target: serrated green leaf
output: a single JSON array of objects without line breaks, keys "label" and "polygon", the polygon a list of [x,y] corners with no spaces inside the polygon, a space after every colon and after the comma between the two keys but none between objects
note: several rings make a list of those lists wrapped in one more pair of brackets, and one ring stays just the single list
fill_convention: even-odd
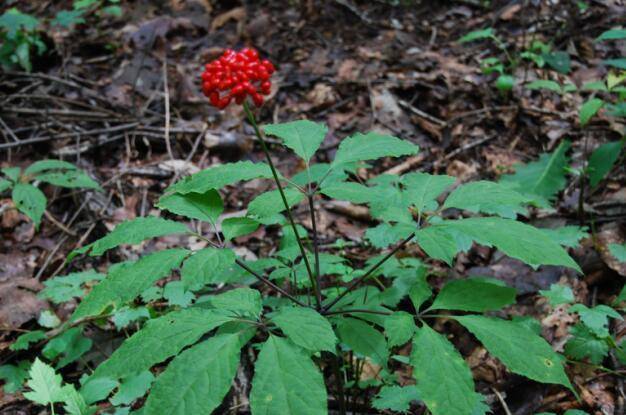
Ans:
[{"label": "serrated green leaf", "polygon": [[604,338],[609,336],[608,323],[608,318],[611,317],[619,320],[623,320],[622,316],[616,311],[610,307],[605,305],[598,305],[592,308],[589,308],[583,304],[575,304],[569,308],[569,312],[576,313],[580,316],[581,321],[595,334],[600,337]]},{"label": "serrated green leaf", "polygon": [[90,376],[84,383],[80,389],[80,393],[84,398],[87,404],[91,404],[106,399],[113,390],[118,387],[119,383],[117,380],[106,377],[95,378]]},{"label": "serrated green leaf", "polygon": [[96,412],[97,408],[93,407],[89,407],[84,398],[75,388],[73,385],[69,384],[64,386],[63,385],[64,403],[64,409],[68,415],[91,415]]},{"label": "serrated green leaf", "polygon": [[417,389],[414,385],[404,386],[403,387],[395,385],[393,386],[383,386],[372,402],[372,406],[376,409],[381,410],[388,410],[406,413],[410,408],[410,402],[421,400],[420,399]]},{"label": "serrated green leaf", "polygon": [[139,398],[145,395],[154,380],[154,375],[148,370],[144,371],[127,376],[120,384],[117,393],[109,400],[114,406],[129,405]]},{"label": "serrated green leaf", "polygon": [[558,284],[551,284],[550,289],[548,290],[540,290],[539,293],[543,296],[547,298],[551,306],[556,306],[562,304],[572,303],[575,300],[573,292],[571,288],[567,286]]},{"label": "serrated green leaf", "polygon": [[490,353],[500,360],[513,372],[543,383],[559,384],[574,390],[563,368],[563,358],[553,351],[551,346],[542,338],[520,324],[514,322],[496,318],[474,315],[454,317],[454,318],[476,336]]},{"label": "serrated green leaf", "polygon": [[479,312],[497,310],[502,308],[515,302],[516,294],[516,289],[505,286],[499,285],[481,278],[470,278],[450,281],[444,286],[435,299],[429,310],[454,310]]},{"label": "serrated green leaf", "polygon": [[379,225],[367,229],[365,235],[367,239],[371,242],[373,246],[381,249],[400,241],[406,238],[417,229],[415,224],[397,223],[392,225],[387,223],[380,223]]},{"label": "serrated green leaf", "polygon": [[42,351],[43,356],[52,362],[59,357],[61,357],[55,365],[56,369],[60,369],[75,361],[91,349],[93,342],[92,340],[83,336],[81,327],[75,327],[66,331],[60,335],[50,340],[45,346]]},{"label": "serrated green leaf", "polygon": [[410,362],[413,367],[413,375],[417,382],[416,388],[419,396],[433,415],[470,415],[480,403],[480,395],[474,391],[474,384],[471,372],[461,355],[447,339],[426,325],[418,329],[413,341],[413,345]]},{"label": "serrated green leaf", "polygon": [[328,183],[320,189],[321,193],[333,199],[347,201],[358,204],[369,203],[372,199],[373,188],[354,182],[335,182],[333,183]]},{"label": "serrated green leaf", "polygon": [[625,144],[626,144],[626,140],[622,140],[618,141],[606,143],[594,150],[589,159],[588,168],[589,182],[592,187],[596,187],[600,182],[611,170],[618,159]]},{"label": "serrated green leaf", "polygon": [[9,189],[13,186],[13,183],[10,181],[5,179],[1,179],[0,177],[0,194],[5,191]]},{"label": "serrated green leaf", "polygon": [[39,342],[39,341],[47,338],[46,333],[41,330],[34,330],[21,335],[16,339],[14,343],[9,346],[10,350],[14,351],[25,350],[29,348],[31,343]]},{"label": "serrated green leaf", "polygon": [[119,310],[112,316],[112,320],[115,326],[118,331],[126,327],[132,323],[141,320],[148,319],[151,317],[150,312],[146,307],[141,306],[136,308],[124,307]]},{"label": "serrated green leaf", "polygon": [[597,98],[592,98],[588,100],[581,106],[579,115],[580,125],[583,127],[590,121],[592,117],[596,115],[599,110],[601,109],[604,104],[604,100]]},{"label": "serrated green leaf", "polygon": [[129,338],[104,362],[93,373],[92,378],[108,377],[116,379],[123,378],[129,375],[146,370],[172,356],[177,354],[185,347],[196,342],[202,335],[227,322],[232,319],[217,311],[194,308],[189,308],[179,311],[175,311],[153,320],[148,321],[144,327]]},{"label": "serrated green leaf", "polygon": [[221,294],[209,296],[203,298],[204,302],[203,306],[206,305],[224,313],[231,313],[248,317],[258,318],[262,310],[262,301],[260,292],[255,289],[244,287],[229,290]]},{"label": "serrated green leaf", "polygon": [[4,380],[3,391],[7,394],[12,394],[20,390],[23,384],[29,376],[29,371],[31,364],[29,361],[23,360],[16,365],[7,364],[0,366],[0,380]]},{"label": "serrated green leaf", "polygon": [[235,184],[240,181],[249,180],[259,178],[273,178],[271,170],[267,164],[261,163],[255,163],[248,161],[242,161],[240,162],[223,164],[206,169],[187,177],[174,184],[166,189],[166,194],[175,193],[185,194],[192,193],[199,193],[203,194],[212,189],[218,190],[226,186]]},{"label": "serrated green leaf", "polygon": [[54,277],[43,282],[45,288],[39,292],[38,296],[44,299],[48,299],[54,303],[59,304],[70,300],[75,297],[82,297],[85,293],[82,287],[85,284],[92,281],[98,281],[103,279],[106,276],[93,270],[92,270],[82,272],[72,273],[65,276]]},{"label": "serrated green leaf", "polygon": [[67,258],[70,259],[77,255],[87,253],[91,256],[99,256],[111,249],[124,244],[133,245],[138,244],[147,239],[168,235],[189,233],[187,226],[181,223],[157,217],[149,216],[147,217],[142,217],[123,222],[116,226],[114,230],[109,233],[104,237],[92,243],[73,251]]},{"label": "serrated green leaf", "polygon": [[364,161],[386,157],[397,157],[416,154],[420,148],[410,142],[391,136],[372,132],[365,134],[358,133],[343,140],[340,144],[332,164],[333,167],[351,162]]},{"label": "serrated green leaf", "polygon": [[611,29],[602,33],[599,37],[595,39],[596,42],[600,41],[613,40],[626,39],[626,29]]},{"label": "serrated green leaf", "polygon": [[195,299],[194,293],[187,289],[182,281],[177,280],[175,281],[171,281],[166,284],[163,289],[163,298],[167,300],[168,304],[171,306],[175,306],[185,308],[192,304]]},{"label": "serrated green leaf", "polygon": [[459,251],[454,236],[443,227],[439,226],[430,226],[416,231],[415,238],[419,245],[426,253],[429,257],[443,261],[450,265],[451,265],[455,256]]},{"label": "serrated green leaf", "polygon": [[296,185],[303,187],[310,183],[321,183],[325,185],[329,185],[337,182],[344,181],[347,177],[347,175],[343,169],[332,169],[329,163],[317,163],[316,164],[310,165],[308,169],[303,170],[292,177],[291,180]]},{"label": "serrated green leaf", "polygon": [[86,296],[73,313],[71,320],[75,321],[81,318],[99,315],[109,307],[118,308],[128,302],[132,301],[144,291],[153,285],[158,280],[168,275],[172,269],[178,267],[190,251],[182,249],[169,249],[146,255],[134,263],[118,267],[113,270]]},{"label": "serrated green leaf", "polygon": [[436,198],[455,182],[456,178],[445,175],[432,175],[425,173],[421,173],[417,172],[404,175],[402,179],[402,183],[405,187],[407,195],[407,199],[414,205],[419,212],[428,211],[433,211],[437,209],[437,205]]},{"label": "serrated green leaf", "polygon": [[407,343],[414,335],[416,328],[412,315],[403,311],[397,311],[392,314],[385,317],[385,321],[384,325],[385,331],[388,341],[390,347],[401,345]]},{"label": "serrated green leaf", "polygon": [[21,12],[16,8],[14,7],[4,12],[0,18],[0,28],[6,30],[8,39],[14,39],[21,30],[29,32],[34,31],[39,24],[38,19],[30,15]]},{"label": "serrated green leaf", "polygon": [[[278,189],[260,194],[248,204],[248,215],[259,218],[265,218],[286,210]],[[305,197],[303,193],[295,189],[287,188],[284,191],[285,197],[290,208],[301,202]]]},{"label": "serrated green leaf", "polygon": [[[552,200],[558,192],[564,188],[566,184],[565,173],[568,162],[566,154],[571,144],[567,141],[563,141],[553,153],[545,153],[541,155],[538,160],[524,165],[516,165],[514,174],[506,175],[502,176],[500,183],[510,187],[522,194],[537,198],[536,202],[540,203],[544,201]],[[543,205],[547,205],[546,201]]]},{"label": "serrated green leaf", "polygon": [[250,398],[250,407],[253,415],[271,414],[324,415],[328,413],[327,404],[327,395],[323,378],[319,370],[305,353],[286,339],[271,335],[262,347],[255,365],[255,370]]},{"label": "serrated green leaf", "polygon": [[229,334],[217,335],[188,349],[175,358],[157,379],[145,404],[145,415],[185,415],[189,414],[200,415],[209,415],[221,404],[222,400],[230,388],[239,363],[240,351],[242,346],[239,334]]},{"label": "serrated green leaf", "polygon": [[419,312],[421,305],[426,301],[432,297],[432,290],[426,279],[426,274],[424,274],[415,279],[409,290],[409,297],[416,311]]},{"label": "serrated green leaf", "polygon": [[579,241],[590,236],[586,231],[586,228],[571,225],[569,226],[565,226],[558,228],[538,228],[542,232],[555,242],[562,246],[572,248],[579,246]]},{"label": "serrated green leaf", "polygon": [[342,318],[337,323],[336,332],[341,342],[345,344],[356,353],[368,357],[380,365],[385,367],[387,366],[388,354],[386,341],[383,335],[369,324],[365,323],[364,321],[352,318]]},{"label": "serrated green leaf", "polygon": [[156,206],[160,209],[166,210],[175,214],[215,224],[218,218],[224,209],[223,202],[218,191],[211,189],[204,193],[196,193],[180,194],[176,193],[162,196]]},{"label": "serrated green leaf", "polygon": [[37,320],[38,324],[43,327],[48,328],[54,328],[60,326],[61,322],[57,315],[53,312],[49,310],[43,310],[40,314]]},{"label": "serrated green leaf", "polygon": [[570,333],[572,336],[565,345],[564,350],[566,355],[575,359],[582,360],[588,357],[590,362],[597,365],[601,363],[608,354],[609,350],[609,346],[605,340],[596,336],[589,328],[582,324],[577,324],[570,329]]},{"label": "serrated green leaf", "polygon": [[44,194],[36,187],[30,184],[18,183],[12,188],[12,199],[17,209],[31,219],[35,225],[35,227],[38,227],[46,207],[47,200]]},{"label": "serrated green leaf", "polygon": [[55,373],[54,369],[37,358],[33,363],[29,371],[29,379],[26,384],[32,391],[23,393],[26,398],[41,405],[46,405],[57,402],[62,402],[65,396],[62,389],[62,379],[60,375]]},{"label": "serrated green leaf", "polygon": [[99,184],[90,177],[84,172],[80,170],[68,170],[61,172],[49,172],[36,175],[34,179],[60,187],[69,188],[83,188],[98,189],[100,188]]},{"label": "serrated green leaf", "polygon": [[443,208],[455,208],[469,211],[477,213],[493,214],[506,218],[515,219],[518,214],[525,214],[528,210],[523,206],[531,201],[529,197],[523,195],[508,187],[498,183],[487,181],[476,181],[459,186],[446,198]]},{"label": "serrated green leaf", "polygon": [[209,247],[198,251],[184,261],[181,272],[181,279],[187,288],[193,290],[197,290],[208,284],[220,283],[219,278],[223,272],[234,264],[236,260],[236,255],[232,250]]},{"label": "serrated green leaf", "polygon": [[465,43],[477,40],[480,40],[494,37],[495,33],[493,28],[490,27],[488,28],[476,30],[466,34],[457,41],[460,43]]},{"label": "serrated green leaf", "polygon": [[[478,217],[464,219],[445,221],[420,230],[416,234],[417,239],[430,256],[432,254],[421,244],[424,234],[428,234],[428,230],[434,228],[444,232],[460,234],[471,239],[480,244],[490,246],[494,246],[509,256],[518,259],[535,268],[541,265],[553,265],[566,266],[581,272],[580,268],[562,247],[536,228],[514,220],[495,217]],[[443,254],[449,254],[453,251],[448,247],[449,251]]]},{"label": "serrated green leaf", "polygon": [[260,224],[259,222],[253,219],[245,217],[234,217],[232,218],[228,218],[223,221],[221,225],[223,234],[225,239],[230,240],[237,237],[249,234],[255,232],[259,228]]},{"label": "serrated green leaf", "polygon": [[335,353],[335,347],[337,340],[331,325],[326,319],[313,309],[302,307],[284,307],[277,312],[271,319],[283,332],[292,342],[301,347],[312,352],[325,351]]},{"label": "serrated green leaf", "polygon": [[74,25],[84,23],[83,12],[82,10],[62,10],[57,12],[54,19],[51,20],[51,25],[56,26],[60,26],[65,28],[69,28]]},{"label": "serrated green leaf", "polygon": [[280,138],[286,146],[290,148],[308,164],[311,158],[315,153],[321,144],[325,137],[327,132],[327,126],[307,120],[300,120],[281,124],[275,124],[267,125],[263,128],[265,133]]}]

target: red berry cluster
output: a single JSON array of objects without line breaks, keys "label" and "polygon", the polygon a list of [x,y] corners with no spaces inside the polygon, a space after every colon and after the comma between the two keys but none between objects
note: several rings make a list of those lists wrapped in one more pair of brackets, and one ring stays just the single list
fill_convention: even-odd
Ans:
[{"label": "red berry cluster", "polygon": [[234,100],[238,104],[242,104],[248,95],[257,107],[262,105],[264,99],[262,95],[269,95],[271,87],[270,77],[275,69],[272,63],[268,60],[260,60],[258,52],[252,48],[245,48],[238,52],[228,49],[224,52],[222,56],[206,65],[201,77],[203,92],[209,99],[212,105],[222,110]]}]

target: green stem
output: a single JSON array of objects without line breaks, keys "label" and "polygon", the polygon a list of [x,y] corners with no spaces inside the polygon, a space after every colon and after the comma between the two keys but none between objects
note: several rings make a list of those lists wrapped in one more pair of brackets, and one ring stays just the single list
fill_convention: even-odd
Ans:
[{"label": "green stem", "polygon": [[315,273],[316,285],[317,287],[316,292],[318,308],[321,308],[322,301],[321,296],[321,285],[320,264],[319,253],[318,234],[317,230],[315,213],[314,200],[314,193],[310,193],[306,196],[308,197],[310,214],[311,216],[313,236],[313,241],[315,261]]},{"label": "green stem", "polygon": [[307,270],[312,287],[316,295],[318,309],[321,309],[321,294],[318,292],[320,288],[316,286],[314,276],[303,244],[298,231],[285,195],[282,186],[265,141],[259,129],[255,118],[249,107],[247,101],[244,101],[243,106],[247,116],[248,120],[252,125],[256,135],[260,143],[267,160],[280,194],[281,198],[286,209],[286,213],[297,241],[305,266]]}]

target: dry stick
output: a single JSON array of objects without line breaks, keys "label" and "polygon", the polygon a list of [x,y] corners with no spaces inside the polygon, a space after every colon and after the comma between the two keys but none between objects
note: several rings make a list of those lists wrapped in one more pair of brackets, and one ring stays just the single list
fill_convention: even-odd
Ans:
[{"label": "dry stick", "polygon": [[[311,284],[315,292],[319,291],[319,287],[316,286],[314,276],[303,244],[293,218],[292,214],[277,173],[270,155],[269,151],[256,122],[256,120],[249,107],[247,101],[244,101],[244,109],[248,118],[254,129],[255,133],[261,144],[262,149],[266,157],[279,191],[281,198],[286,209],[287,215],[289,220],[297,242],[310,279]],[[316,295],[317,305],[318,309],[321,309],[321,304],[320,295]]]},{"label": "dry stick", "polygon": [[170,139],[170,104],[168,84],[167,65],[167,57],[164,57],[163,62],[163,81],[164,87],[165,121],[165,136],[166,148],[169,156],[171,160],[174,160]]},{"label": "dry stick", "polygon": [[315,259],[315,274],[317,290],[316,291],[317,298],[317,302],[320,306],[322,302],[321,295],[321,286],[320,263],[319,256],[318,235],[316,223],[314,201],[314,194],[311,193],[307,194],[309,204],[309,208],[311,217],[313,234],[314,253]]},{"label": "dry stick", "polygon": [[413,232],[384,257],[375,264],[362,276],[355,280],[337,297],[329,304],[321,309],[325,315],[328,311],[330,309],[362,282],[365,280],[384,263],[407,244],[415,235],[415,232]]}]

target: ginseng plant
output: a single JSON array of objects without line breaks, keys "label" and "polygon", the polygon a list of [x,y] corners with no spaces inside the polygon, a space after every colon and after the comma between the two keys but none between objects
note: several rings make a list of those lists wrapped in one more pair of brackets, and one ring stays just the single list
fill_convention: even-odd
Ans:
[{"label": "ginseng plant", "polygon": [[[202,76],[202,89],[212,105],[222,109],[233,103],[242,105],[265,157],[265,162],[243,161],[212,166],[177,182],[165,190],[157,205],[166,217],[148,216],[121,223],[112,232],[70,254],[96,257],[123,244],[138,244],[151,238],[180,233],[198,238],[205,244],[194,249],[172,248],[146,254],[140,259],[111,266],[106,276],[86,294],[66,323],[49,337],[96,322],[103,324],[122,310],[147,307],[150,317],[82,382],[81,391],[107,379],[111,389],[148,370],[156,375],[145,400],[134,404],[143,415],[224,413],[236,406],[256,414],[327,414],[330,408],[342,414],[367,407],[402,412],[422,405],[435,415],[483,414],[490,410],[482,394],[476,391],[470,368],[451,340],[431,327],[439,319],[464,327],[512,372],[576,393],[565,372],[563,358],[524,320],[510,320],[502,308],[515,302],[516,290],[490,278],[467,277],[448,281],[435,291],[429,283],[431,265],[453,264],[456,255],[476,243],[494,248],[535,268],[547,264],[580,269],[551,232],[515,220],[534,200],[503,183],[480,181],[455,185],[455,177],[418,172],[374,175],[366,161],[415,155],[419,147],[407,141],[377,132],[357,133],[341,141],[331,163],[311,163],[327,133],[325,125],[305,120],[259,127],[250,101],[258,108],[270,90],[274,66],[250,48],[237,52],[229,50],[207,66]],[[367,206],[374,225],[356,245],[360,252],[378,252],[366,260],[349,260],[347,243],[320,236],[316,207],[330,198]],[[254,179],[272,179],[275,189],[259,194],[248,204],[245,216],[223,218],[222,191],[236,192],[238,183]],[[252,261],[238,257],[234,249],[238,237],[253,233],[263,225],[269,237],[278,234],[268,257]],[[266,134],[302,158],[305,169],[289,178],[276,169]],[[241,395],[229,392],[243,356],[254,365],[248,401],[236,401]],[[193,219],[206,225],[193,232],[181,218]],[[107,398],[106,393],[86,401],[87,406]],[[306,211],[305,225],[296,221]]]}]

